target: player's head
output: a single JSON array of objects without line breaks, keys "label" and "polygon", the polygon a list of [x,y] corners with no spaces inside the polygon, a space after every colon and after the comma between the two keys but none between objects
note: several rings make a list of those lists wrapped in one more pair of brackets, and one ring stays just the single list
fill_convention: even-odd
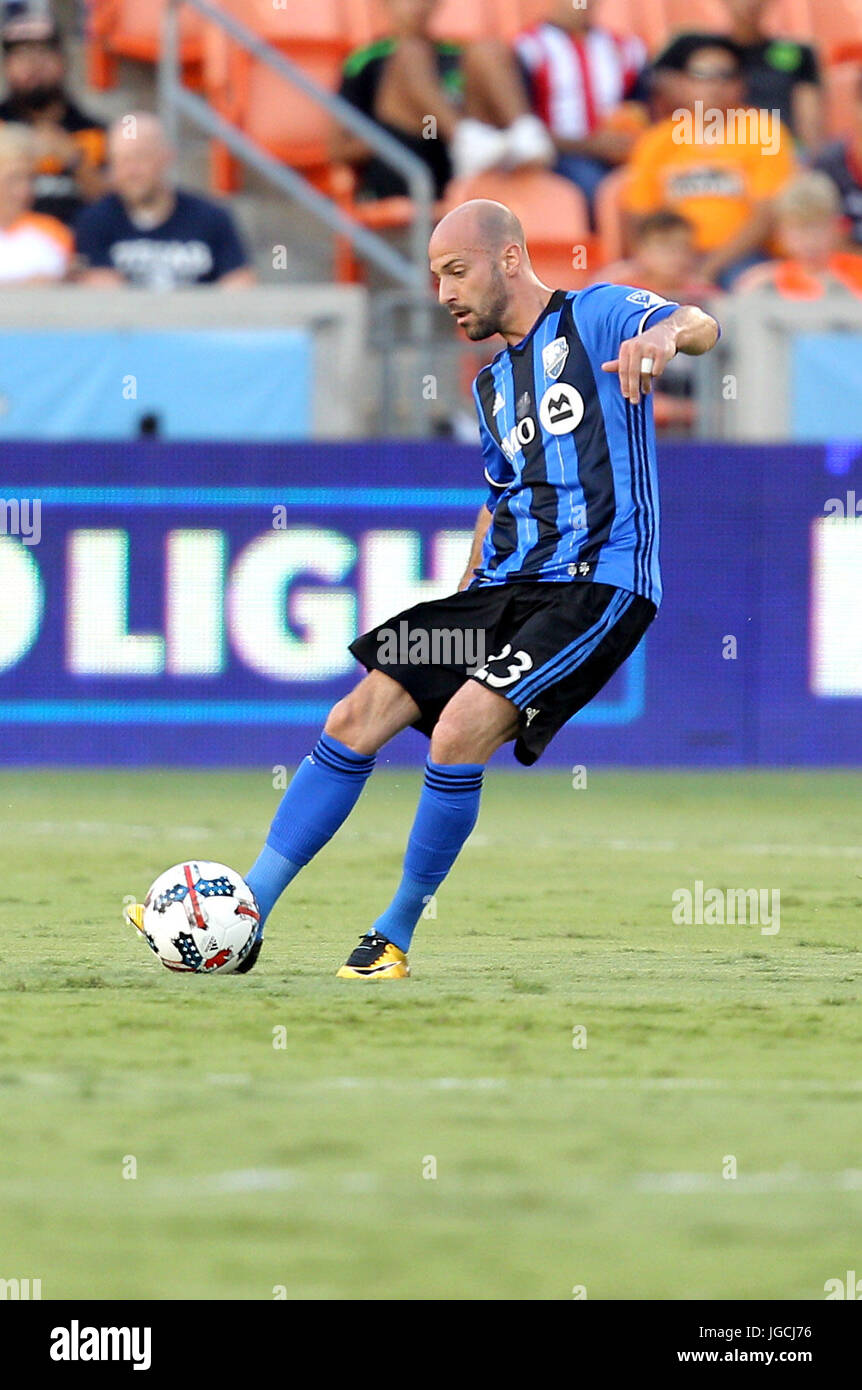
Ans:
[{"label": "player's head", "polygon": [[138,112],[121,117],[111,126],[108,137],[108,147],[111,184],[127,206],[144,206],[167,187],[173,158],[173,153],[160,123],[152,113]]},{"label": "player's head", "polygon": [[0,225],[7,226],[28,209],[32,199],[32,190],[36,156],[34,137],[29,127],[14,123],[0,124]]},{"label": "player's head", "polygon": [[840,193],[832,180],[824,172],[809,170],[792,180],[782,191],[775,203],[779,237],[784,251],[789,257],[813,268],[826,266],[830,257],[839,246],[842,228]]},{"label": "player's head", "polygon": [[475,342],[504,331],[515,296],[526,283],[538,283],[531,267],[522,226],[517,217],[501,203],[483,199],[475,199],[461,205],[446,215],[434,230],[429,246],[430,270],[438,281],[438,300],[453,316],[469,338]]},{"label": "player's head", "polygon": [[389,30],[398,36],[411,37],[426,34],[435,10],[439,7],[439,0],[384,0]]}]

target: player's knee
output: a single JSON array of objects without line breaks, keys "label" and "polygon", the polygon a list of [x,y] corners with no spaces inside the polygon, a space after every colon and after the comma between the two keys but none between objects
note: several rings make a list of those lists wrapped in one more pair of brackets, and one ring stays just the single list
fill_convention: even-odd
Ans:
[{"label": "player's knee", "polygon": [[484,762],[487,756],[482,746],[483,740],[479,731],[459,714],[453,711],[444,710],[433,731],[431,742],[430,754],[432,761],[444,764],[451,764]]},{"label": "player's knee", "polygon": [[362,737],[364,723],[355,691],[336,703],[331,710],[325,724],[325,732],[346,746],[353,748]]}]

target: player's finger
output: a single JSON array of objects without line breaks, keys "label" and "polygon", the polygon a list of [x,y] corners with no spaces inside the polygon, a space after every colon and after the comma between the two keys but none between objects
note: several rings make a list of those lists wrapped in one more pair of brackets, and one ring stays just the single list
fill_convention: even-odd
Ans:
[{"label": "player's finger", "polygon": [[602,370],[607,373],[616,373],[619,369],[620,364],[618,359],[603,363],[602,366]]},{"label": "player's finger", "polygon": [[638,405],[640,398],[640,381],[638,356],[629,344],[625,344],[621,352],[621,385],[624,396],[632,405]]},{"label": "player's finger", "polygon": [[644,395],[651,394],[652,381],[653,375],[656,374],[656,360],[654,356],[650,355],[646,356],[642,356],[640,364],[640,388]]}]

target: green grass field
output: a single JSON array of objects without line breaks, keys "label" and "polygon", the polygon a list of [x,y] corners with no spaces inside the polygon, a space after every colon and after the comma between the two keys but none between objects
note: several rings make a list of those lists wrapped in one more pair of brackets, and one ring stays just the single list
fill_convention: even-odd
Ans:
[{"label": "green grass field", "polygon": [[[277,802],[267,774],[7,772],[0,776],[0,1278],[41,1278],[43,1298],[245,1298],[368,1298],[571,1299],[576,1285],[591,1299],[824,1298],[824,1281],[862,1267],[862,1090],[859,985],[862,962],[862,774],[675,774],[590,771],[588,789],[574,790],[566,772],[508,773],[504,756],[488,777],[479,827],[413,944],[411,980],[378,985],[336,981],[334,971],[393,890],[419,784],[418,772],[379,771],[347,826],[291,888],[272,916],[260,965],[249,977],[172,977],[120,919],[124,895],[140,894],[163,867],[192,854],[248,867]],[[671,894],[701,879],[707,886],[780,889],[780,933],[764,936],[757,925],[674,925]],[[586,1027],[586,1047],[573,1047],[574,1027]]]}]

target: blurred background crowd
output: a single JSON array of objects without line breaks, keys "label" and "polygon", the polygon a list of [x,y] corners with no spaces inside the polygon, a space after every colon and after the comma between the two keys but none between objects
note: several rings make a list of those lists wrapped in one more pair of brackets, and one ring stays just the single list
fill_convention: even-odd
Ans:
[{"label": "blurred background crowd", "polygon": [[[692,303],[759,293],[797,302],[862,295],[862,0],[251,0],[181,5],[177,65],[184,85],[221,122],[291,174],[306,192],[296,207],[212,128],[207,139],[167,123],[155,69],[164,56],[164,0],[6,0],[2,17],[3,98],[0,108],[0,282],[170,289],[199,284],[234,290],[260,283],[363,284],[373,293],[387,285],[357,240],[311,214],[325,204],[366,235],[408,257],[417,211],[405,174],[364,127],[343,120],[345,110],[358,113],[429,172],[435,215],[473,195],[499,197],[523,218],[538,272],[548,283],[575,289],[599,279],[627,283]],[[670,381],[658,410],[662,427],[688,431],[695,421],[690,389]],[[255,52],[217,21],[218,14],[239,22],[266,50]],[[273,68],[272,54],[287,59],[306,86]]]}]

